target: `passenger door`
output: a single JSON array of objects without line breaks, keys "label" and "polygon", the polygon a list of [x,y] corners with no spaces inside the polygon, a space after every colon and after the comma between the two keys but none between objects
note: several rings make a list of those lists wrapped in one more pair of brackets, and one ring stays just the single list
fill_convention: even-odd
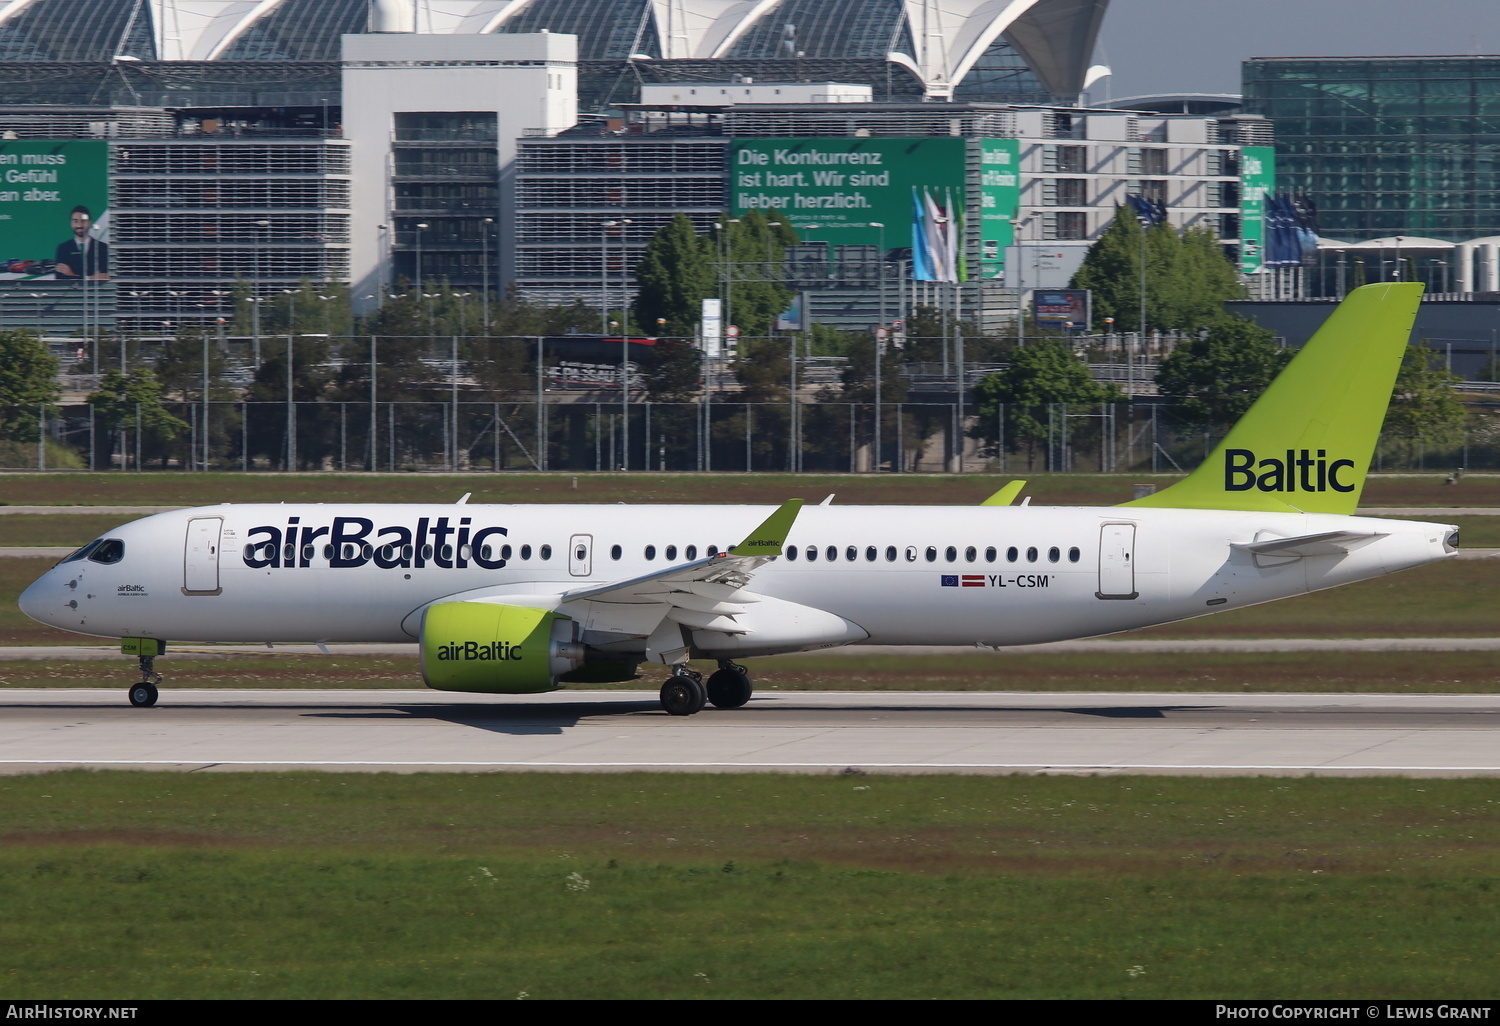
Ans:
[{"label": "passenger door", "polygon": [[183,593],[190,595],[218,595],[221,591],[219,580],[219,553],[222,517],[198,517],[188,521],[185,540]]}]

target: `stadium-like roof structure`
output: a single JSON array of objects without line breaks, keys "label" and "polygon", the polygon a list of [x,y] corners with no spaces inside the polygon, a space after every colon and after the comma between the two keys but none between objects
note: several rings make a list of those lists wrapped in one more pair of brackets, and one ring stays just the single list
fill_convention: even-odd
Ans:
[{"label": "stadium-like roof structure", "polygon": [[1066,103],[1081,93],[1108,0],[0,0],[0,62],[98,62],[337,61],[341,34],[371,31],[414,31],[424,33],[558,32],[578,35],[580,61],[723,62],[724,68],[743,73],[746,61],[878,60],[902,66],[932,99],[973,94],[975,83],[1006,71],[1026,73],[1041,90]]}]

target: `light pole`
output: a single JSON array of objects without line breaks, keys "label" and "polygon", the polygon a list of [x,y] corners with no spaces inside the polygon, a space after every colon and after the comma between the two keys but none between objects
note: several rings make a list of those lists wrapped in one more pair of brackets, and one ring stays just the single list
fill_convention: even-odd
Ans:
[{"label": "light pole", "polygon": [[621,355],[620,372],[622,403],[622,455],[621,468],[628,470],[629,454],[629,391],[628,352],[629,336],[628,305],[628,275],[626,253],[626,239],[627,226],[633,223],[631,219],[620,219],[620,242],[622,303],[621,322]]},{"label": "light pole", "polygon": [[489,238],[496,219],[487,217],[481,221],[482,241],[482,258],[483,276],[482,280],[483,312],[483,322],[487,334],[489,322]]},{"label": "light pole", "polygon": [[423,234],[430,226],[426,223],[418,223],[416,227],[415,270],[415,286],[418,293],[422,292],[422,250]]},{"label": "light pole", "polygon": [[387,291],[385,281],[386,267],[389,251],[389,225],[380,223],[377,227],[377,270],[376,295],[377,309],[384,303]]},{"label": "light pole", "polygon": [[879,229],[879,245],[877,257],[877,267],[879,290],[879,327],[874,334],[875,354],[875,421],[873,438],[874,446],[872,470],[878,474],[881,464],[882,422],[882,357],[886,333],[886,316],[884,222],[870,222],[870,226]]},{"label": "light pole", "polygon": [[608,335],[609,311],[608,286],[608,229],[618,226],[618,221],[611,220],[601,223],[601,237],[600,258],[601,262],[600,283],[600,292],[601,338]]},{"label": "light pole", "polygon": [[287,411],[286,444],[287,460],[286,467],[289,472],[295,470],[295,427],[294,374],[295,291],[285,290],[290,294],[289,303],[286,362],[287,366]]},{"label": "light pole", "polygon": [[255,250],[255,276],[251,299],[251,309],[254,363],[258,371],[261,362],[260,345],[260,297],[262,277],[262,261],[266,238],[266,231],[270,225],[269,220],[259,220],[255,223],[259,230],[257,234],[258,245]]}]

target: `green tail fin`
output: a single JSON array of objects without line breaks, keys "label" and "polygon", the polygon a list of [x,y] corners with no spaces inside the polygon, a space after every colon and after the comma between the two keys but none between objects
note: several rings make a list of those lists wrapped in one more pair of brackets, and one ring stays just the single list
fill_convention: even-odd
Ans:
[{"label": "green tail fin", "polygon": [[1356,509],[1424,287],[1421,283],[1391,283],[1363,286],[1348,295],[1203,464],[1183,480],[1155,494],[1122,504],[1126,506],[1350,514]]}]

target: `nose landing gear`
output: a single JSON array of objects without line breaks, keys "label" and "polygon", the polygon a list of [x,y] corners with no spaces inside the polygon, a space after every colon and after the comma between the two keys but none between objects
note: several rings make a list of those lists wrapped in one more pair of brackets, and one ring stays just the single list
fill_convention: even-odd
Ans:
[{"label": "nose landing gear", "polygon": [[137,656],[142,680],[129,687],[128,696],[131,705],[135,707],[150,707],[155,705],[159,696],[158,686],[162,680],[162,676],[154,671],[154,657],[165,653],[166,644],[158,639],[126,638],[122,640],[121,650],[123,654]]}]

